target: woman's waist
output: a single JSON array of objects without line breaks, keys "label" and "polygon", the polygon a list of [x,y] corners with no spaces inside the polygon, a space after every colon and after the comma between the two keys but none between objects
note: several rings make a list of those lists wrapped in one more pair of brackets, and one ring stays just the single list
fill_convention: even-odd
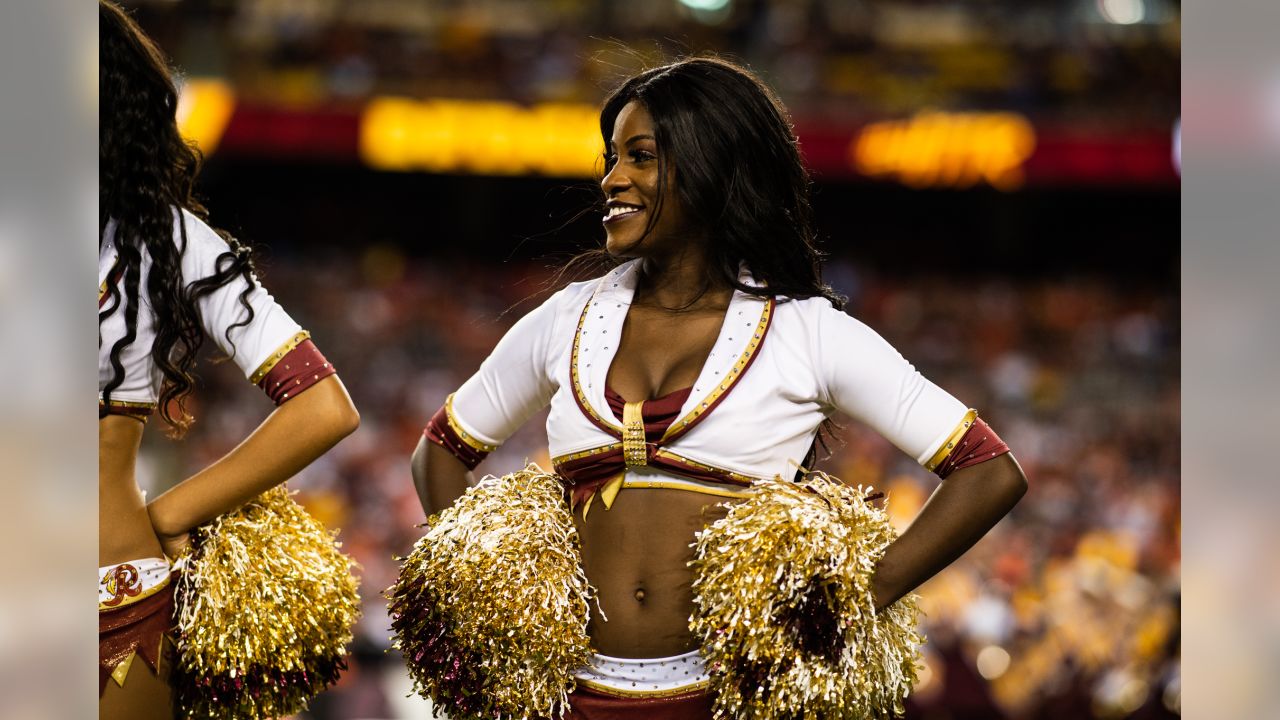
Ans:
[{"label": "woman's waist", "polygon": [[100,466],[99,483],[99,515],[98,548],[100,566],[124,562],[141,557],[157,557],[163,554],[145,505],[145,497],[133,479],[132,466],[127,472],[113,473]]},{"label": "woman's waist", "polygon": [[[654,658],[680,654],[695,649],[698,643],[689,628],[689,618],[694,609],[692,598],[677,598],[675,593],[669,594],[670,607],[653,607],[661,603],[635,603],[631,592],[617,596],[599,592],[595,601],[606,620],[593,609],[592,618],[588,628],[591,647],[597,652],[622,658]],[[664,593],[650,588],[650,598],[660,598]]]}]

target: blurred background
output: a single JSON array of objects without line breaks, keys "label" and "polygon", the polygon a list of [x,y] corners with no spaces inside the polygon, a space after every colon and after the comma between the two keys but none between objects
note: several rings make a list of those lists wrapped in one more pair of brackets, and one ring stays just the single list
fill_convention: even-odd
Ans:
[{"label": "blurred background", "polygon": [[[1154,718],[1180,715],[1180,525],[1179,117],[1180,3],[1163,0],[942,1],[678,0],[625,3],[579,0],[443,2],[420,0],[170,0],[125,3],[181,69],[183,129],[209,156],[201,187],[216,223],[255,246],[262,279],[337,366],[363,415],[362,429],[290,483],[305,504],[333,528],[362,565],[365,612],[348,673],[302,717],[369,720],[429,716],[388,647],[388,623],[381,597],[423,521],[406,463],[429,415],[476,367],[508,326],[546,295],[562,262],[602,238],[592,177],[598,167],[597,103],[615,82],[642,67],[690,52],[718,52],[751,65],[789,105],[810,168],[828,281],[850,297],[849,311],[879,331],[934,381],[979,410],[1012,446],[1032,484],[1026,499],[976,548],[921,590],[927,614],[926,667],[908,713],[915,718]],[[205,364],[188,439],[171,443],[153,422],[139,474],[155,493],[228,451],[270,411],[270,403],[229,365]],[[937,481],[873,433],[848,421],[822,469],[888,490],[897,521],[909,522]],[[484,464],[487,472],[511,470],[528,458],[547,464],[543,423],[537,418]]]}]

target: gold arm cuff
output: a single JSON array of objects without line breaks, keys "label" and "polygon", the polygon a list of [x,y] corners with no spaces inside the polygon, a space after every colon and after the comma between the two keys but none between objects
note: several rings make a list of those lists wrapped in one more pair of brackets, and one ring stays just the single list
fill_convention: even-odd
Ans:
[{"label": "gold arm cuff", "polygon": [[453,410],[452,404],[454,395],[450,393],[445,402],[446,417],[449,427],[463,442],[476,451],[486,453],[492,453],[498,449],[497,445],[486,444],[465,431],[457,420]]},{"label": "gold arm cuff", "polygon": [[265,360],[249,378],[251,384],[256,385],[269,373],[284,356],[310,337],[310,332],[303,330],[297,333],[289,340],[283,344]]},{"label": "gold arm cuff", "polygon": [[952,432],[947,439],[924,466],[926,470],[932,472],[946,460],[964,435],[974,423],[978,415],[977,411],[971,408],[967,412],[961,422]]},{"label": "gold arm cuff", "polygon": [[653,698],[672,697],[702,690],[710,686],[710,680],[702,680],[683,687],[666,690],[623,690],[589,680],[575,678],[577,684],[600,694],[622,698]]}]

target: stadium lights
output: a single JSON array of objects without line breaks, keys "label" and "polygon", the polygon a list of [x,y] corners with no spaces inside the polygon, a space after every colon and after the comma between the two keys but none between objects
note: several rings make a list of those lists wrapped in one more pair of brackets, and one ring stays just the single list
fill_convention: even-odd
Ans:
[{"label": "stadium lights", "polygon": [[730,4],[730,0],[680,0],[680,3],[691,9],[709,12],[714,12],[722,10]]},{"label": "stadium lights", "polygon": [[176,117],[180,133],[185,139],[195,142],[203,154],[208,155],[216,149],[235,107],[235,96],[229,85],[222,80],[204,78],[181,81]]},{"label": "stadium lights", "polygon": [[1000,190],[1014,190],[1023,184],[1023,164],[1035,150],[1035,134],[1031,124],[1025,117],[1015,113],[949,113],[926,111],[906,120],[871,123],[853,138],[849,148],[850,158],[855,169],[864,174],[875,177],[893,177],[912,187],[944,187],[967,188],[984,182]]},{"label": "stadium lights", "polygon": [[1106,21],[1115,24],[1128,25],[1142,22],[1146,16],[1146,10],[1144,0],[1097,0],[1097,5],[1099,12]]}]

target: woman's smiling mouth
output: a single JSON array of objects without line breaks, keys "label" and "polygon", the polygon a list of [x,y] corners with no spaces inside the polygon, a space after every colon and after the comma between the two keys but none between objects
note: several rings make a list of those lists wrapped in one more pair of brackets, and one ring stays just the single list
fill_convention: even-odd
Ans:
[{"label": "woman's smiling mouth", "polygon": [[643,210],[642,206],[628,204],[615,201],[611,201],[608,206],[602,222],[607,223],[614,222],[638,213]]}]

